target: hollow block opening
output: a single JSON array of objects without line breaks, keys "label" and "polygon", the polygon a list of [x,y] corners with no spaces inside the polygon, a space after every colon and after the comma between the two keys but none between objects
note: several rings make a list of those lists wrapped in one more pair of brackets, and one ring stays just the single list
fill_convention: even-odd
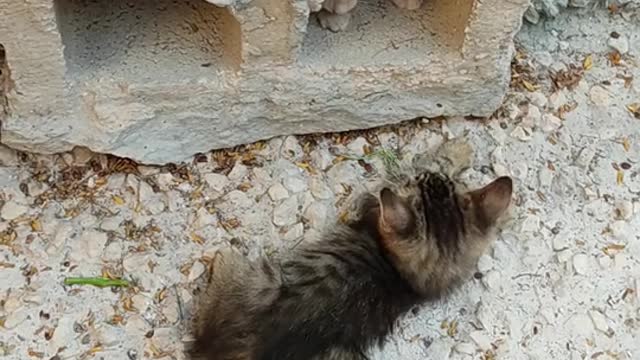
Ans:
[{"label": "hollow block opening", "polygon": [[55,0],[56,16],[63,43],[68,76],[71,81],[81,82],[105,78],[128,81],[170,83],[215,76],[220,71],[237,69],[241,62],[241,40],[240,25],[228,10],[199,0]]},{"label": "hollow block opening", "polygon": [[340,67],[387,65],[428,65],[433,59],[460,53],[464,39],[464,32],[474,4],[474,0],[426,0],[418,10],[399,9],[389,0],[360,0],[352,12],[348,27],[342,32],[334,33],[321,27],[315,17],[310,19],[299,60],[306,65],[324,65]]},{"label": "hollow block opening", "polygon": [[0,115],[8,113],[8,100],[6,95],[9,91],[11,82],[9,69],[8,64],[6,58],[6,53],[4,45],[0,43]]}]

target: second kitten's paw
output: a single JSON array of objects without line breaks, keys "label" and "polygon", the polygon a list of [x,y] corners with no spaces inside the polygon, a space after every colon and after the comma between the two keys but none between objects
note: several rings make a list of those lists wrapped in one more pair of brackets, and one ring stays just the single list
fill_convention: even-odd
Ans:
[{"label": "second kitten's paw", "polygon": [[321,26],[334,32],[342,31],[346,29],[349,23],[351,17],[350,13],[342,14],[334,14],[327,11],[322,11],[317,14],[317,16]]},{"label": "second kitten's paw", "polygon": [[399,8],[403,9],[414,10],[418,9],[422,6],[423,0],[392,0],[395,5]]}]

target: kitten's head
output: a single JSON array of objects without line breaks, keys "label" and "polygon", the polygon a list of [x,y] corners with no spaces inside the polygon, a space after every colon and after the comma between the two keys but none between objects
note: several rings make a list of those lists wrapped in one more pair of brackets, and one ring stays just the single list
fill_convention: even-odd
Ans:
[{"label": "kitten's head", "polygon": [[378,197],[377,226],[382,244],[395,266],[417,291],[426,296],[438,296],[460,281],[472,271],[479,257],[494,238],[494,230],[498,221],[508,208],[511,199],[513,186],[510,177],[501,177],[481,188],[469,191],[462,190],[446,176],[439,173],[426,172],[418,175],[402,184],[381,189]]}]

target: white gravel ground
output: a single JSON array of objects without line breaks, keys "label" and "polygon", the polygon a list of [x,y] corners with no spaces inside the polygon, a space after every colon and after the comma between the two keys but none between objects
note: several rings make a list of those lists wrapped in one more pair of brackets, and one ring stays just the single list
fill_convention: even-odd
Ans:
[{"label": "white gravel ground", "polygon": [[[364,133],[323,137],[279,138],[249,147],[240,152],[217,152],[196,157],[192,165],[169,168],[138,167],[139,175],[129,173],[137,166],[80,151],[55,157],[20,154],[0,147],[0,234],[0,357],[11,359],[184,359],[182,342],[189,340],[183,328],[192,307],[194,281],[208,270],[208,261],[220,247],[232,245],[253,257],[263,252],[287,250],[336,218],[341,199],[381,169],[384,156],[397,151],[404,160],[435,149],[448,138],[468,142],[474,150],[472,166],[461,175],[465,182],[475,185],[506,173],[516,179],[516,194],[511,219],[491,251],[479,261],[477,275],[451,298],[415,312],[401,321],[400,331],[374,359],[640,359],[640,109],[634,118],[634,103],[640,103],[640,12],[628,7],[623,14],[566,12],[553,22],[525,27],[517,39],[521,49],[513,91],[496,117],[486,122],[457,119],[423,121]],[[125,289],[62,285],[68,276],[98,276],[102,274],[125,277],[136,285]],[[573,76],[555,76],[559,83],[574,85],[554,92],[548,73],[569,70],[574,63]],[[613,47],[624,54],[610,56]],[[68,167],[90,163],[85,169]]]}]

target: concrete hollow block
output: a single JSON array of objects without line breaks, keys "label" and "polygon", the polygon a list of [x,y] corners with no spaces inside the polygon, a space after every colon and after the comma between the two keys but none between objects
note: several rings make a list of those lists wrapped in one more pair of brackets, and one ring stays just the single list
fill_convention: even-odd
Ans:
[{"label": "concrete hollow block", "polygon": [[335,33],[322,28],[306,0],[34,0],[28,1],[0,0],[0,113],[2,142],[17,149],[47,153],[65,151],[77,146],[157,164],[187,160],[194,153],[241,144],[280,135],[339,131],[369,128],[422,116],[459,115],[486,116],[497,109],[507,88],[515,33],[519,28],[529,0],[425,0],[419,10],[400,10],[389,0],[360,0],[350,15],[350,21],[343,31]]}]

